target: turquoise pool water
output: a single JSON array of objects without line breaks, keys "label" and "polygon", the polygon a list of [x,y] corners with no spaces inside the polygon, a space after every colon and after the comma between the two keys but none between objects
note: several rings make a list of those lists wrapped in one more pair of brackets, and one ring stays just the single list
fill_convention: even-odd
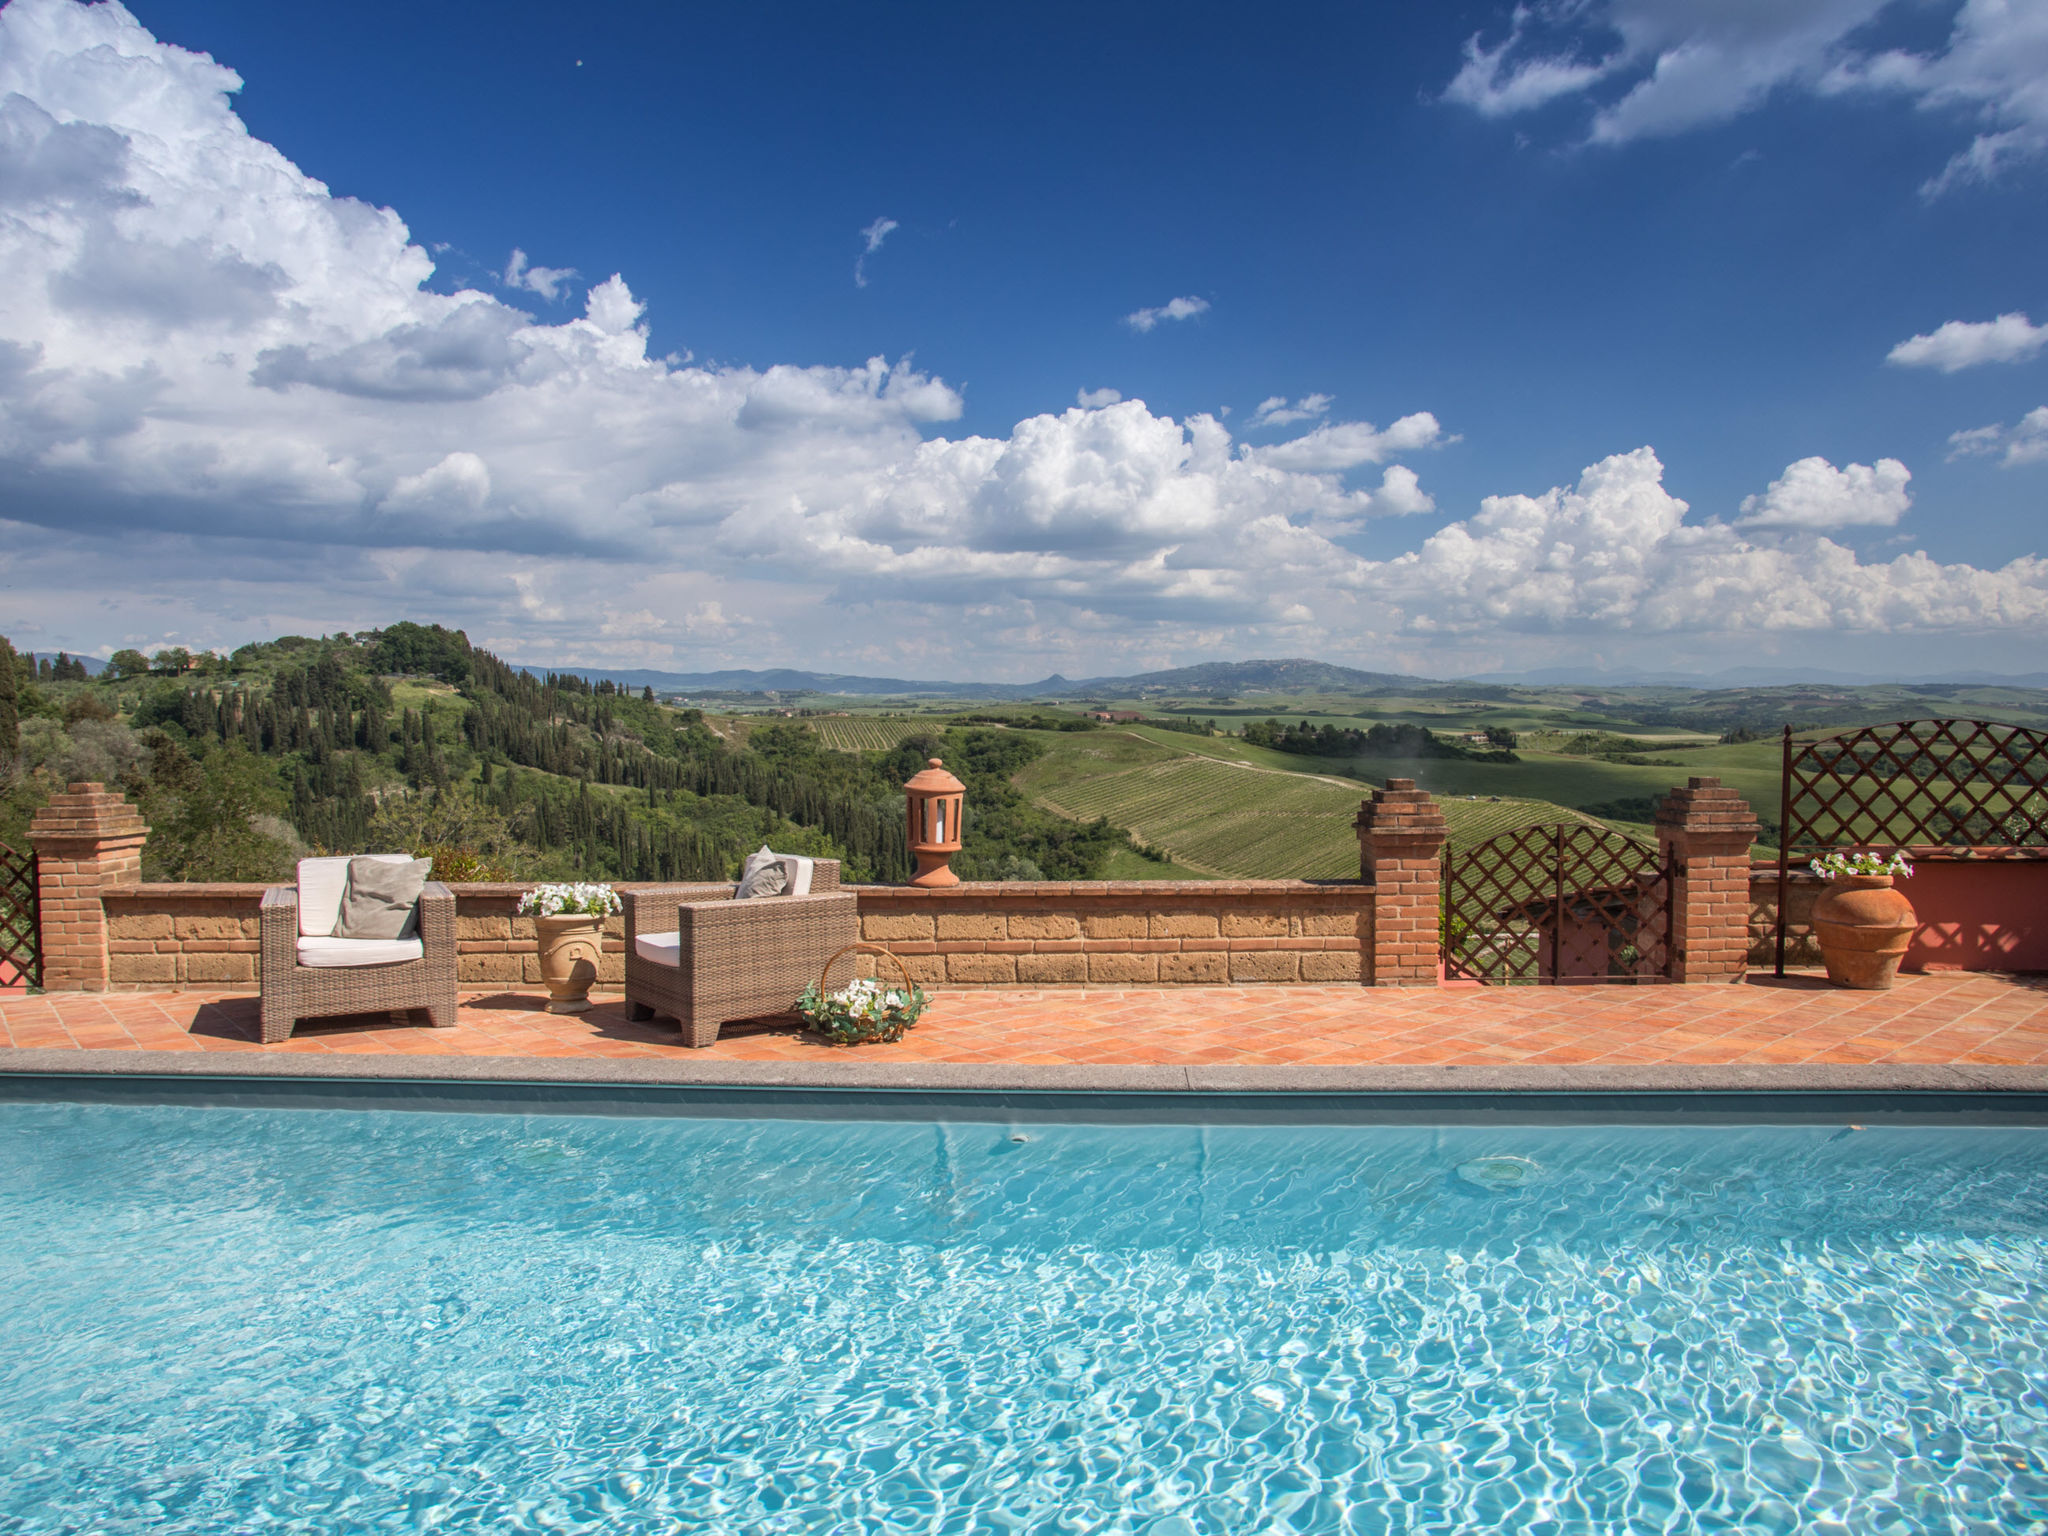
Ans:
[{"label": "turquoise pool water", "polygon": [[0,1531],[1007,1532],[2018,1532],[2048,1529],[2048,1134],[2036,1130],[1111,1127],[0,1105]]}]

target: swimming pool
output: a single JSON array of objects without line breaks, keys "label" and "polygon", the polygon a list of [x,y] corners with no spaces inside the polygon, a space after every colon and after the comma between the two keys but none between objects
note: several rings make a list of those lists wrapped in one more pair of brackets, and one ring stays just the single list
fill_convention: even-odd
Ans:
[{"label": "swimming pool", "polygon": [[2048,1514],[2048,1133],[2029,1128],[1139,1125],[594,1117],[0,1103],[0,1528],[11,1532],[438,1531],[2025,1531]]}]

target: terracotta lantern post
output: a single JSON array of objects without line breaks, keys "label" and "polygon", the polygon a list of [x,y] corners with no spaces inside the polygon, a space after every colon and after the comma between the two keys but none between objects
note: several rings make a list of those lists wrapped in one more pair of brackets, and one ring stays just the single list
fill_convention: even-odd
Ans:
[{"label": "terracotta lantern post", "polygon": [[959,877],[948,868],[951,854],[960,851],[964,784],[943,768],[941,759],[935,757],[905,785],[909,847],[918,864],[910,884],[921,888],[942,887],[959,884]]}]

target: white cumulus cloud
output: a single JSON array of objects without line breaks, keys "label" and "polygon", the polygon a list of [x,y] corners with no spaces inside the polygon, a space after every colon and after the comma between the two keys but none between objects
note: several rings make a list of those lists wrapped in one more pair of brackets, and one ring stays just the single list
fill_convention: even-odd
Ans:
[{"label": "white cumulus cloud", "polygon": [[1647,446],[1588,467],[1575,487],[1557,487],[1542,495],[1488,496],[1477,516],[1436,532],[1418,551],[1372,567],[1366,585],[1396,609],[1406,627],[1436,634],[1477,633],[1492,629],[1569,632],[1762,632],[1808,630],[1906,634],[1951,629],[2043,628],[2048,625],[2048,560],[2029,555],[1996,570],[1939,564],[1920,551],[1883,563],[1863,563],[1847,548],[1813,533],[1767,543],[1726,524],[1687,522],[1688,505],[1663,489],[1663,464]]},{"label": "white cumulus cloud", "polygon": [[2048,325],[2034,326],[2023,312],[2008,312],[1986,322],[1949,321],[1931,333],[1917,334],[1893,347],[1886,360],[1894,365],[1936,367],[1947,374],[1988,362],[2016,363],[2030,360],[2048,346]]},{"label": "white cumulus cloud", "polygon": [[1737,526],[1749,528],[1828,530],[1860,526],[1895,527],[1911,504],[1909,470],[1897,459],[1881,458],[1873,465],[1849,464],[1839,470],[1825,458],[1814,456],[1794,462],[1762,493],[1744,498]]},{"label": "white cumulus cloud", "polygon": [[[586,287],[581,310],[546,324],[492,293],[432,291],[433,262],[395,212],[339,197],[248,131],[231,108],[239,78],[215,61],[158,41],[117,3],[12,0],[0,15],[0,542],[6,551],[10,634],[76,650],[131,631],[205,645],[418,617],[465,625],[476,642],[534,664],[786,664],[923,676],[1110,668],[1196,646],[1206,653],[1420,654],[1440,637],[1563,628],[2043,628],[2041,561],[1984,572],[1912,556],[1878,566],[1805,531],[1754,541],[1747,530],[1687,523],[1647,449],[1591,468],[1576,489],[1495,499],[1394,561],[1364,559],[1353,546],[1365,523],[1434,506],[1405,458],[1449,441],[1434,414],[1411,411],[1388,426],[1328,420],[1313,395],[1267,411],[1311,411],[1315,428],[1287,442],[1241,444],[1216,415],[1174,418],[1101,390],[992,435],[944,436],[964,410],[959,390],[908,359],[708,366],[651,355],[645,309],[621,273]],[[1378,465],[1376,488],[1347,480]]]},{"label": "white cumulus cloud", "polygon": [[1125,316],[1124,323],[1140,333],[1151,332],[1164,320],[1180,321],[1202,314],[1210,308],[1208,301],[1199,297],[1185,296],[1174,298],[1164,305],[1140,309]]},{"label": "white cumulus cloud", "polygon": [[383,511],[436,511],[475,512],[481,510],[490,497],[491,485],[487,464],[474,453],[455,451],[419,474],[401,477],[381,506]]},{"label": "white cumulus cloud", "polygon": [[1467,39],[1462,63],[1444,97],[1488,117],[1504,117],[1577,96],[1591,105],[1590,142],[1616,144],[1722,122],[1754,109],[1776,90],[1798,90],[1818,95],[1895,94],[1979,129],[1922,190],[1934,196],[1964,181],[1992,179],[2008,164],[2048,151],[2048,9],[2037,0],[1967,0],[1955,9],[1942,45],[1926,53],[1859,46],[1858,34],[1888,8],[1891,0],[1581,0],[1570,4],[1518,5],[1493,43],[1482,32]]},{"label": "white cumulus cloud", "polygon": [[1281,426],[1325,416],[1333,402],[1333,396],[1318,393],[1302,397],[1291,404],[1285,396],[1267,397],[1255,410],[1248,425],[1252,427]]},{"label": "white cumulus cloud", "polygon": [[514,248],[500,279],[507,288],[532,291],[552,303],[558,299],[573,282],[577,275],[574,269],[531,265],[523,249]]},{"label": "white cumulus cloud", "polygon": [[2048,461],[2048,405],[2032,409],[2012,427],[1993,425],[1955,432],[1949,436],[1950,459],[1986,455],[2001,455],[2004,466],[2011,467]]},{"label": "white cumulus cloud", "polygon": [[1341,422],[1324,424],[1297,438],[1274,445],[1239,449],[1244,458],[1269,467],[1311,474],[1336,474],[1370,463],[1380,463],[1395,454],[1438,446],[1447,441],[1435,416],[1425,411],[1402,417],[1382,432],[1369,422]]},{"label": "white cumulus cloud", "polygon": [[1084,389],[1077,391],[1076,400],[1081,407],[1088,409],[1097,409],[1118,403],[1123,398],[1120,392],[1113,388],[1105,387],[1093,390]]}]

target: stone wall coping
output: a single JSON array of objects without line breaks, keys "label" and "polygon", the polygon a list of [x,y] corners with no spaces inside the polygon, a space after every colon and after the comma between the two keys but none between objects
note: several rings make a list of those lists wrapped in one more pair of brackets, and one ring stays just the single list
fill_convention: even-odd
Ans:
[{"label": "stone wall coping", "polygon": [[1370,897],[1377,889],[1372,883],[1353,880],[1264,880],[1068,882],[1047,881],[967,882],[944,888],[868,885],[842,886],[863,898],[942,903],[964,899],[1041,902],[1047,899],[1161,897],[1294,897],[1309,895]]},{"label": "stone wall coping", "polygon": [[103,899],[126,900],[202,900],[245,899],[258,901],[271,886],[265,883],[216,882],[160,882],[102,887],[100,893]]},{"label": "stone wall coping", "polygon": [[[965,882],[951,887],[932,889],[904,886],[846,885],[839,888],[863,897],[916,902],[1004,899],[1039,901],[1049,898],[1212,897],[1320,895],[1341,898],[1371,896],[1377,888],[1371,883],[1352,880],[1147,881],[1143,882]],[[259,899],[275,882],[152,882],[102,887],[102,898],[124,900],[182,900]],[[450,885],[457,898],[514,899],[535,887],[536,882],[476,882]],[[614,882],[614,889],[625,891],[657,888],[682,882]]]},{"label": "stone wall coping", "polygon": [[[290,882],[150,882],[102,887],[100,893],[104,897],[122,899],[213,899],[247,897],[256,900],[276,885]],[[474,882],[450,884],[449,888],[457,897],[516,898],[542,882]],[[689,882],[613,882],[614,889],[623,891],[657,888],[664,885]]]}]

